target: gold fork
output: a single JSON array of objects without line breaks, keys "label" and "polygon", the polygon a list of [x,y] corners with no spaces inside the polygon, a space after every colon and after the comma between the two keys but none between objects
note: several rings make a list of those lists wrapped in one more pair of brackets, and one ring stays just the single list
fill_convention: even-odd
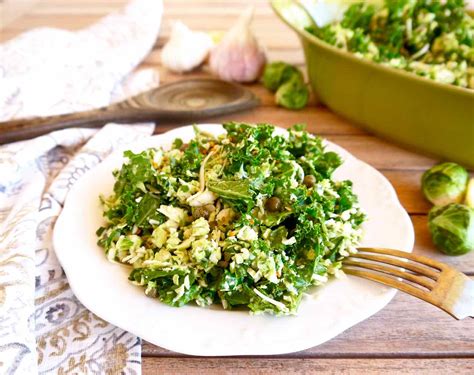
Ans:
[{"label": "gold fork", "polygon": [[352,254],[343,261],[343,269],[345,273],[374,281],[398,289],[428,302],[450,314],[457,319],[462,319],[466,317],[474,317],[474,281],[451,266],[429,258],[397,250],[381,248],[365,248],[359,248],[357,254]]}]

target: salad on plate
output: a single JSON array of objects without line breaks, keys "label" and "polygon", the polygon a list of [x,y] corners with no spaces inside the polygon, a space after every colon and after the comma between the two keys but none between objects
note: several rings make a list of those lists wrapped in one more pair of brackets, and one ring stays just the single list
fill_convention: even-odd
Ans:
[{"label": "salad on plate", "polygon": [[193,302],[202,307],[218,303],[225,309],[246,307],[253,313],[269,313],[277,315],[295,314],[303,295],[310,287],[320,285],[342,274],[341,265],[343,259],[355,251],[362,235],[361,226],[365,217],[359,206],[350,181],[334,181],[331,174],[343,163],[337,153],[325,151],[323,140],[306,132],[303,126],[297,125],[282,134],[277,134],[273,125],[230,122],[222,125],[226,132],[216,137],[195,127],[195,136],[189,143],[176,138],[169,148],[150,148],[138,153],[126,150],[124,166],[114,172],[115,182],[112,195],[101,198],[105,223],[97,230],[98,242],[109,260],[130,266],[129,281],[142,287],[146,295],[177,307]]}]

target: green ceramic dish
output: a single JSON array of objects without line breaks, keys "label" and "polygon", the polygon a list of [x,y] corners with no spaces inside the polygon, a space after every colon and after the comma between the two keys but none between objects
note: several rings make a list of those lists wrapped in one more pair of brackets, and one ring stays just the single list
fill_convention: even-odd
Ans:
[{"label": "green ceramic dish", "polygon": [[469,167],[474,168],[474,91],[456,86],[440,83],[356,57],[352,54],[327,44],[303,29],[313,24],[312,20],[303,8],[294,1],[288,0],[271,0],[272,7],[279,17],[298,34],[303,45],[310,82],[318,98],[331,109],[377,134],[416,150],[448,160],[455,161]]}]

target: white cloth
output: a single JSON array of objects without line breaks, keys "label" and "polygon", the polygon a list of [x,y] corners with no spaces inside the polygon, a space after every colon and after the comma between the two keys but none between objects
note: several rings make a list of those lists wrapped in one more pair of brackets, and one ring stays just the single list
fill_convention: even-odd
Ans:
[{"label": "white cloth", "polygon": [[[70,187],[89,169],[98,163],[119,145],[150,135],[153,130],[153,124],[125,125],[108,124],[99,131],[92,129],[72,129],[59,131],[31,140],[0,146],[0,374],[56,373],[61,374],[137,374],[141,373],[141,343],[139,338],[105,322],[88,311],[73,295],[52,248],[51,239],[53,227]],[[162,13],[162,0],[133,0],[123,11],[108,16],[88,28],[75,32],[45,28],[30,31],[0,46],[0,120],[30,116],[58,114],[95,108],[159,84],[158,75],[154,70],[144,70],[130,74],[152,48],[158,35]],[[85,270],[84,277],[94,277]]]}]

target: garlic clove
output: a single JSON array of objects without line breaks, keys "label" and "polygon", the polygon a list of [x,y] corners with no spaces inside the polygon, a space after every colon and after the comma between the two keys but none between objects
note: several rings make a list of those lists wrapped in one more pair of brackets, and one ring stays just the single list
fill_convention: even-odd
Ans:
[{"label": "garlic clove", "polygon": [[212,37],[203,32],[195,32],[191,30],[180,20],[174,23],[169,41],[164,46],[161,54],[162,64],[170,70],[176,72],[188,72],[202,64],[208,55],[213,45]]},{"label": "garlic clove", "polygon": [[210,67],[212,72],[220,78],[227,81],[246,82],[252,82],[258,79],[261,74],[266,61],[266,57],[264,49],[260,46],[250,27],[253,15],[253,7],[249,7],[241,16],[236,23],[224,36],[219,44],[210,52]]}]

